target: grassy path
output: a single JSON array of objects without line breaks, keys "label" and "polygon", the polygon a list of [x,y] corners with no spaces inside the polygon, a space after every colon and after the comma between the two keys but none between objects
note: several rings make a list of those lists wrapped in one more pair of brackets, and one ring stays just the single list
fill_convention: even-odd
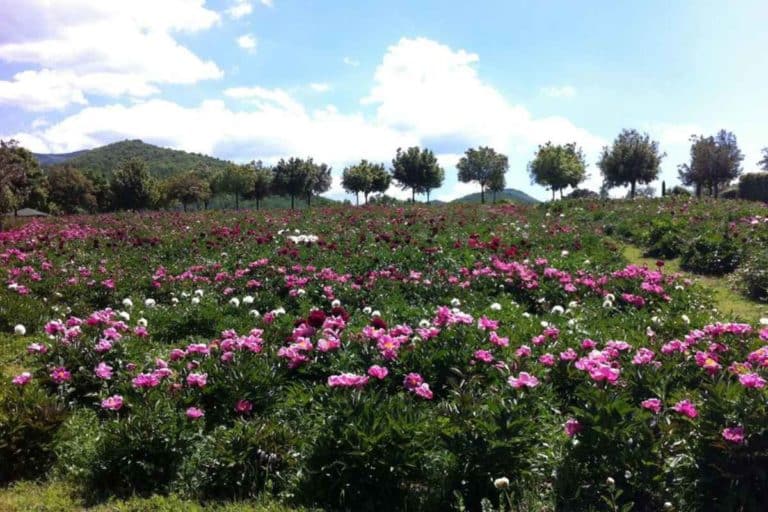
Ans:
[{"label": "grassy path", "polygon": [[[681,270],[678,258],[673,260],[665,260],[665,271],[670,272],[679,272],[712,291],[716,306],[720,312],[754,324],[761,318],[768,318],[768,304],[760,303],[749,299],[734,290],[727,276],[718,277],[693,274]],[[650,267],[654,267],[657,259],[644,257],[642,249],[631,245],[624,245],[622,252],[623,256],[631,263]]]}]

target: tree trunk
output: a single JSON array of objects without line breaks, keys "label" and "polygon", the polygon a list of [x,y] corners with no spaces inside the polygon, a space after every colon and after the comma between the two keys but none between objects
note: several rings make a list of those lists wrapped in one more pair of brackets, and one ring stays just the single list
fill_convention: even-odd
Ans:
[{"label": "tree trunk", "polygon": [[552,188],[552,201],[555,201],[556,197],[556,190],[553,186]]},{"label": "tree trunk", "polygon": [[714,198],[717,198],[719,194],[719,183],[716,182],[714,185]]},{"label": "tree trunk", "polygon": [[563,189],[561,189],[563,188],[559,189],[560,198],[562,201],[563,197]]},{"label": "tree trunk", "polygon": [[295,199],[294,195],[291,195],[291,209],[293,210],[295,209],[294,200]]},{"label": "tree trunk", "polygon": [[415,187],[413,187],[412,190],[412,204],[415,204]]},{"label": "tree trunk", "polygon": [[496,190],[493,190],[492,193],[492,201],[495,205],[496,201],[496,194],[497,194]]},{"label": "tree trunk", "polygon": [[359,206],[359,192],[356,191],[355,193],[356,199],[356,206]]},{"label": "tree trunk", "polygon": [[695,186],[695,195],[697,199],[701,198],[701,190],[702,188],[700,183],[696,183]]},{"label": "tree trunk", "polygon": [[260,208],[260,200],[257,196],[256,201],[256,210],[258,211]]},{"label": "tree trunk", "polygon": [[311,197],[312,197],[311,193],[307,195],[307,204],[308,208],[311,207]]},{"label": "tree trunk", "polygon": [[187,205],[186,203],[182,203],[183,207],[183,210],[186,214],[187,210]]},{"label": "tree trunk", "polygon": [[631,182],[631,198],[633,199],[635,198],[636,188],[636,182],[637,181],[633,180]]},{"label": "tree trunk", "polygon": [[485,185],[481,184],[481,204],[483,204],[485,203],[484,186]]},{"label": "tree trunk", "polygon": [[369,194],[368,192],[364,192],[364,197],[365,203],[367,206],[368,202],[368,198]]},{"label": "tree trunk", "polygon": [[426,193],[427,203],[428,204],[430,204],[430,189],[427,189]]}]

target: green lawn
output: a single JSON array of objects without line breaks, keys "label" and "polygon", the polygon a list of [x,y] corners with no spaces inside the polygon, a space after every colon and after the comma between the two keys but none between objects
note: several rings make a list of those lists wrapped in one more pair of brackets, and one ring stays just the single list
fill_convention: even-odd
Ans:
[{"label": "green lawn", "polygon": [[[726,315],[735,317],[754,324],[761,318],[768,317],[768,304],[761,303],[748,299],[735,290],[729,280],[729,276],[716,277],[693,274],[681,270],[678,258],[671,260],[665,260],[665,272],[679,272],[692,279],[711,291],[717,308]],[[625,245],[623,249],[623,255],[628,262],[639,265],[646,265],[654,268],[657,259],[644,257],[642,249],[631,245]]]}]

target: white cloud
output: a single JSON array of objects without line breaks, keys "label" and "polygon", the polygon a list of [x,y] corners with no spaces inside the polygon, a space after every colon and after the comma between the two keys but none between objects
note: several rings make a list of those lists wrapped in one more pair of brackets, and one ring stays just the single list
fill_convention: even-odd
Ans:
[{"label": "white cloud", "polygon": [[350,66],[354,67],[358,67],[360,64],[360,62],[347,56],[346,55],[343,59],[343,63]]},{"label": "white cloud", "polygon": [[234,4],[226,11],[229,16],[234,19],[238,19],[242,17],[246,16],[252,13],[253,7],[251,3],[247,0],[235,0]]},{"label": "white cloud", "polygon": [[246,34],[237,38],[237,43],[240,48],[244,49],[249,52],[255,52],[257,45],[257,39],[251,34]]},{"label": "white cloud", "polygon": [[649,123],[644,126],[653,140],[658,140],[662,147],[681,145],[686,146],[690,146],[690,136],[704,133],[704,129],[696,123]]},{"label": "white cloud", "polygon": [[318,92],[326,92],[330,90],[331,88],[330,84],[326,83],[320,83],[314,82],[316,83],[310,83],[309,86],[313,91]]},{"label": "white cloud", "polygon": [[567,98],[574,97],[577,92],[574,86],[566,85],[564,86],[551,86],[545,87],[541,89],[542,94],[550,97],[559,98]]},{"label": "white cloud", "polygon": [[260,3],[265,6],[269,7],[273,7],[274,5],[273,0],[260,0]]},{"label": "white cloud", "polygon": [[[159,2],[148,0],[133,0],[129,2],[107,2],[100,0],[71,0],[52,2],[44,0],[3,0],[2,12],[13,12],[13,16],[0,17],[0,61],[18,64],[28,64],[35,67],[14,76],[14,81],[3,81],[7,101],[15,97],[15,105],[36,110],[62,108],[68,104],[82,104],[87,94],[146,96],[158,92],[157,84],[189,84],[222,76],[221,70],[211,61],[205,61],[177,42],[173,35],[178,32],[195,32],[207,29],[219,22],[219,14],[204,7],[203,0],[166,0]],[[32,101],[15,91],[21,81],[39,88],[47,88],[54,97],[49,101],[42,100]]]},{"label": "white cloud", "polygon": [[[479,58],[476,54],[451,48],[426,39],[403,39],[388,49],[376,71],[370,92],[361,102],[373,107],[373,113],[341,112],[333,105],[312,111],[282,88],[270,89],[258,86],[228,88],[223,91],[224,100],[209,100],[194,106],[183,106],[167,100],[153,99],[130,105],[89,106],[57,123],[12,136],[39,152],[66,152],[91,147],[126,138],[136,138],[170,147],[205,153],[239,161],[248,161],[257,158],[270,162],[289,156],[310,156],[333,166],[336,177],[345,166],[362,158],[389,163],[397,148],[418,145],[430,147],[446,170],[446,186],[433,194],[433,198],[456,198],[478,187],[455,183],[455,163],[467,147],[481,144],[492,146],[510,156],[509,186],[520,187],[529,180],[521,171],[539,144],[551,140],[556,143],[576,141],[589,154],[596,154],[605,141],[561,117],[536,118],[522,106],[512,104],[497,90],[480,79],[474,66]],[[342,195],[337,178],[330,193]],[[389,192],[407,198],[410,192],[398,192],[394,186]]]}]

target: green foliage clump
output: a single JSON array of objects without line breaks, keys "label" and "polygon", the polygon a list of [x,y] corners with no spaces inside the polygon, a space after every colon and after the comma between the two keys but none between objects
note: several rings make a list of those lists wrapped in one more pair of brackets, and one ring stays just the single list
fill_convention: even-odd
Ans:
[{"label": "green foliage clump", "polygon": [[[762,172],[760,173],[748,173],[741,176],[738,187],[739,197],[743,199],[757,201],[768,202],[768,172]],[[768,161],[768,155],[765,160]]]},{"label": "green foliage clump", "polygon": [[729,273],[736,269],[742,259],[742,249],[739,243],[731,237],[711,233],[713,234],[703,234],[690,241],[681,254],[681,268],[703,274],[720,275]]}]

